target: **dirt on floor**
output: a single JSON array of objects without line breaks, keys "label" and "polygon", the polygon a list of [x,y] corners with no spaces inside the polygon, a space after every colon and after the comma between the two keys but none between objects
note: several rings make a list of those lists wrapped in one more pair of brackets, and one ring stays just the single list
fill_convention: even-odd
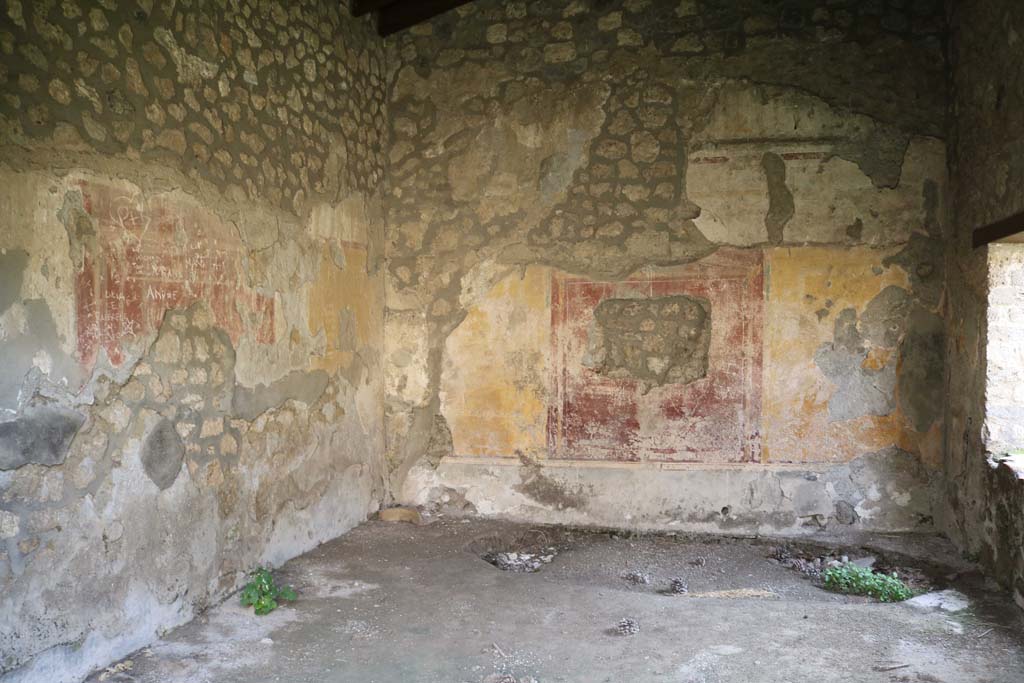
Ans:
[{"label": "dirt on floor", "polygon": [[[514,683],[663,681],[677,683],[869,682],[874,683],[1021,683],[1024,679],[1024,613],[935,536],[862,536],[794,541],[590,531],[519,525],[504,521],[436,519],[425,526],[373,521],[282,566],[274,576],[297,589],[298,599],[258,618],[234,598],[88,680],[92,681],[152,683]],[[887,603],[825,591],[820,572],[847,561],[898,575],[920,595],[904,603]]]}]

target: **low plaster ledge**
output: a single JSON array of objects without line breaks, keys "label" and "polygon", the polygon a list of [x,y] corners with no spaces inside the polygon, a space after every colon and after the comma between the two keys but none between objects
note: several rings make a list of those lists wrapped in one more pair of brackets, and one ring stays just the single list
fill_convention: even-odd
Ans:
[{"label": "low plaster ledge", "polygon": [[[743,470],[752,469],[790,471],[807,471],[824,472],[844,463],[817,462],[813,463],[735,462],[713,463],[654,461],[639,461],[629,462],[580,459],[545,459],[533,460],[534,464],[549,468],[592,469],[636,469],[659,470]],[[451,455],[442,458],[440,465],[473,465],[521,467],[523,462],[514,456],[469,456]]]}]

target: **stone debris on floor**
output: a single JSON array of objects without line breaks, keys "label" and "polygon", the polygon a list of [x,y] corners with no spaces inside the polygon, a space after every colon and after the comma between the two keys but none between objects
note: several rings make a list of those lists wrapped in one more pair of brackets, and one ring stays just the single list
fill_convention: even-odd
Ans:
[{"label": "stone debris on floor", "polygon": [[627,617],[620,620],[616,625],[615,629],[618,634],[626,636],[638,634],[640,630],[639,622],[636,619]]},{"label": "stone debris on floor", "polygon": [[551,562],[556,554],[554,548],[549,548],[549,554],[540,555],[527,552],[501,552],[485,555],[484,559],[495,566],[505,571],[520,572],[538,572],[543,565]]},{"label": "stone debris on floor", "polygon": [[673,594],[685,594],[689,592],[688,584],[684,579],[677,577],[670,579],[668,591]]}]

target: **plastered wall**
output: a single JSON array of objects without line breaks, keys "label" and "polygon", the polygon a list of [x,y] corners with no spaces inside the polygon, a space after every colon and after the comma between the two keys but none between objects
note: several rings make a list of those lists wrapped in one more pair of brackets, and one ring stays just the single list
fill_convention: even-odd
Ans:
[{"label": "plastered wall", "polygon": [[256,564],[275,565],[342,533],[374,511],[385,497],[381,356],[383,312],[381,180],[385,108],[383,47],[369,20],[354,21],[343,4],[312,2],[11,2],[3,3],[0,30],[0,351],[0,680],[71,682],[137,648],[231,593]]},{"label": "plastered wall", "polygon": [[1009,4],[992,13],[969,1],[954,13],[952,93],[947,92],[946,17],[939,1],[722,1],[480,0],[382,41],[341,2],[36,2],[7,1],[0,16],[0,346],[0,677],[69,680],[134,648],[228,594],[255,563],[278,563],[350,528],[385,501],[541,521],[648,528],[793,534],[822,529],[945,530],[1021,595],[1020,482],[1009,468],[990,465],[983,439],[990,260],[965,248],[970,228],[1019,209],[1014,54],[1020,16]]},{"label": "plastered wall", "polygon": [[475,2],[389,40],[391,139],[388,170],[386,341],[387,452],[393,488],[400,500],[533,520],[636,527],[793,533],[822,528],[931,529],[931,496],[942,460],[945,143],[944,17],[939,3],[790,2],[782,9],[755,2],[492,2]]},{"label": "plastered wall", "polygon": [[951,207],[955,233],[949,244],[948,383],[946,462],[948,505],[943,508],[943,529],[970,555],[977,558],[1012,592],[1016,601],[1024,607],[1024,481],[1019,468],[1001,462],[1020,404],[1007,392],[1004,373],[1020,365],[1012,339],[1015,316],[1010,310],[1022,283],[1015,273],[1020,244],[994,245],[990,248],[971,249],[972,230],[1024,210],[1022,147],[1024,143],[1024,118],[1019,114],[1024,101],[1024,72],[1019,61],[1020,37],[1024,32],[1024,7],[1012,2],[961,2],[951,6],[953,85],[950,111],[954,135],[950,159],[953,192]]}]

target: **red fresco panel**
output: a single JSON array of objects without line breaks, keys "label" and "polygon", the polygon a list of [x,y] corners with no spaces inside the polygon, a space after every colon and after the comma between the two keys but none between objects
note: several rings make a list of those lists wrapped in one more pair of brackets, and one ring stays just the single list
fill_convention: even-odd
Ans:
[{"label": "red fresco panel", "polygon": [[[622,461],[713,462],[756,462],[760,460],[760,437],[762,338],[764,319],[762,255],[760,251],[723,249],[699,262],[619,282],[597,282],[571,276],[555,275],[552,282],[553,402],[548,411],[548,451],[551,458]],[[608,297],[660,297],[687,294],[710,302],[711,335],[707,376],[689,383],[654,386],[644,393],[645,386],[639,380],[610,378],[586,367],[587,342],[594,324],[594,308]]]},{"label": "red fresco panel", "polygon": [[78,235],[83,252],[81,268],[76,275],[77,348],[80,361],[90,368],[103,348],[113,365],[124,362],[124,346],[132,340],[156,332],[167,309],[186,307],[202,299],[208,303],[217,325],[225,330],[236,344],[245,329],[253,329],[258,343],[274,342],[274,300],[249,288],[244,269],[246,251],[234,229],[210,213],[192,205],[174,203],[161,196],[149,199],[108,186],[80,181],[84,208],[92,219],[94,234]]}]

